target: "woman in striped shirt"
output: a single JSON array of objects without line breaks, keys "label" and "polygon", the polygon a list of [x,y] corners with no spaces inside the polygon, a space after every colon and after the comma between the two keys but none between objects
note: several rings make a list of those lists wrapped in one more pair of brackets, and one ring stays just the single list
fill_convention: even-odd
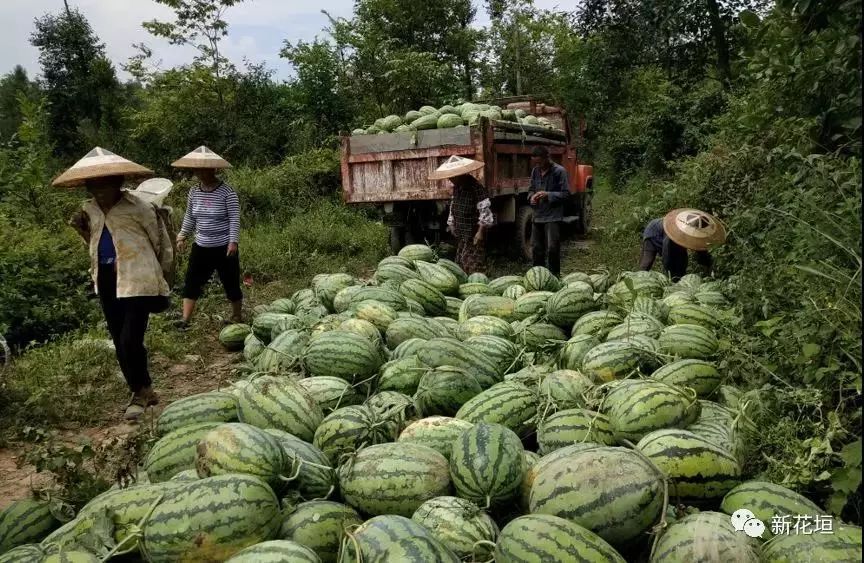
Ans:
[{"label": "woman in striped shirt", "polygon": [[204,287],[209,281],[214,271],[218,273],[226,295],[232,306],[231,322],[242,322],[242,292],[240,286],[240,272],[238,248],[240,220],[240,209],[238,196],[233,189],[217,177],[216,170],[230,168],[230,164],[207,147],[202,146],[172,164],[173,167],[192,169],[201,184],[189,190],[187,205],[181,229],[177,239],[178,249],[182,251],[188,238],[194,235],[184,286],[181,328],[187,327]]}]

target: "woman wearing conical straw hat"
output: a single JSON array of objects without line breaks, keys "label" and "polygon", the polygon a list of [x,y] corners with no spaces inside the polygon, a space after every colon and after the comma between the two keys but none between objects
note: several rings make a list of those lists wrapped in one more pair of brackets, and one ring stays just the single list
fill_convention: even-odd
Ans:
[{"label": "woman wearing conical straw hat", "polygon": [[453,192],[447,224],[449,230],[457,240],[457,250],[456,261],[467,274],[483,271],[485,260],[485,231],[494,224],[494,217],[491,211],[491,205],[486,188],[471,173],[483,168],[483,162],[456,156],[452,156],[429,176],[430,180],[449,180],[453,187]]},{"label": "woman wearing conical straw hat", "polygon": [[173,269],[173,251],[167,227],[154,206],[122,189],[125,179],[153,174],[150,170],[101,148],[97,147],[53,181],[53,185],[60,187],[84,186],[92,197],[72,219],[71,223],[89,246],[92,277],[115,349],[118,362],[133,396],[124,414],[128,420],[137,419],[148,407],[158,403],[148,369],[148,354],[143,341],[151,313],[167,308],[169,290],[168,278]]},{"label": "woman wearing conical straw hat", "polygon": [[231,322],[237,323],[242,322],[242,291],[240,285],[240,270],[238,250],[240,222],[240,210],[239,199],[235,191],[217,176],[217,171],[230,168],[231,164],[204,145],[171,164],[177,168],[192,170],[199,181],[199,185],[190,189],[182,226],[177,238],[178,250],[184,250],[188,239],[194,235],[194,241],[191,248],[183,292],[183,317],[178,326],[185,329],[190,321],[203,288],[207,284],[215,270],[218,274],[226,295],[232,306]]},{"label": "woman wearing conical straw hat", "polygon": [[726,241],[726,232],[722,223],[713,216],[700,210],[688,208],[679,208],[671,211],[663,217],[652,220],[646,227],[643,233],[642,251],[640,261],[640,270],[647,271],[651,269],[657,256],[661,255],[663,268],[670,276],[673,281],[677,281],[686,274],[689,260],[688,251],[694,251],[696,261],[700,266],[704,275],[710,275],[712,268],[712,261],[708,249],[721,245]]}]

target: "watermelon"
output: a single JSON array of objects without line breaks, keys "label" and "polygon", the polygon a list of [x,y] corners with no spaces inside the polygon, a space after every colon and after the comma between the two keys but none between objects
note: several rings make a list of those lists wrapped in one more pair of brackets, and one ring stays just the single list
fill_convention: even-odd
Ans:
[{"label": "watermelon", "polygon": [[698,419],[701,408],[694,394],[690,394],[679,388],[660,382],[649,380],[627,380],[619,382],[605,397],[602,410],[610,419],[616,438],[637,441],[652,431],[667,428],[679,428],[686,427]]},{"label": "watermelon", "polygon": [[700,325],[686,324],[678,324],[666,327],[661,333],[658,339],[660,343],[661,349],[664,353],[681,358],[690,359],[709,359],[715,355],[719,346],[717,338],[713,331]]},{"label": "watermelon", "polygon": [[390,352],[389,357],[392,360],[405,359],[412,358],[417,359],[417,355],[420,348],[425,345],[426,341],[418,338],[411,338],[403,342]]},{"label": "watermelon", "polygon": [[727,492],[722,501],[720,508],[723,512],[730,516],[740,509],[750,510],[758,519],[766,523],[765,539],[770,538],[774,535],[769,524],[776,517],[788,516],[794,525],[795,515],[826,516],[827,512],[802,495],[783,486],[768,482],[753,480],[739,484]]},{"label": "watermelon", "polygon": [[476,378],[468,372],[462,369],[449,366],[442,366],[428,370],[421,378],[413,400],[422,416],[438,415],[443,416],[451,416],[457,413],[462,405],[480,393],[482,389]]},{"label": "watermelon", "polygon": [[335,484],[335,473],[327,456],[319,449],[295,436],[283,431],[275,429],[265,429],[264,432],[274,438],[282,449],[289,467],[285,472],[297,476],[288,483],[288,487],[296,490],[303,499],[309,499],[326,498],[333,492]]},{"label": "watermelon", "polygon": [[667,429],[652,432],[644,436],[636,446],[668,477],[670,497],[688,499],[709,499],[720,498],[740,482],[741,469],[737,459],[730,453],[688,430]]},{"label": "watermelon", "polygon": [[411,245],[407,245],[398,252],[398,256],[411,262],[420,261],[430,262],[435,259],[434,252],[431,247],[423,244],[413,244]]},{"label": "watermelon", "polygon": [[722,381],[722,377],[713,363],[694,359],[684,359],[665,365],[652,373],[650,378],[672,385],[692,388],[699,397],[707,397],[714,393]]},{"label": "watermelon", "polygon": [[569,330],[578,319],[588,312],[596,308],[592,286],[583,282],[574,282],[552,295],[548,300],[545,307],[546,317],[550,323]]},{"label": "watermelon", "polygon": [[490,290],[496,295],[502,295],[509,288],[517,285],[522,286],[523,280],[522,276],[506,275],[494,279],[488,282]]},{"label": "watermelon", "polygon": [[198,474],[196,469],[191,469],[187,470],[181,471],[171,478],[171,481],[192,481],[199,480]]},{"label": "watermelon", "polygon": [[257,357],[265,348],[266,344],[259,339],[254,333],[250,333],[244,341],[243,354],[244,359],[248,362],[254,361]]},{"label": "watermelon", "polygon": [[272,490],[265,482],[253,476],[232,474],[212,477],[182,484],[170,495],[166,495],[144,522],[141,540],[141,551],[147,561],[221,561],[227,559],[244,548],[276,537],[281,520],[279,502]]},{"label": "watermelon", "polygon": [[188,425],[203,422],[230,422],[238,420],[237,401],[235,396],[229,393],[215,391],[192,395],[173,402],[162,411],[156,421],[156,434],[162,436]]},{"label": "watermelon", "polygon": [[446,269],[455,276],[459,284],[466,283],[468,279],[468,275],[464,271],[457,263],[447,259],[441,258],[436,262],[437,265]]},{"label": "watermelon", "polygon": [[518,371],[505,375],[504,382],[518,383],[532,390],[536,390],[544,379],[551,373],[554,368],[546,363],[539,365],[529,365],[524,367]]},{"label": "watermelon", "polygon": [[558,327],[549,323],[534,322],[521,327],[516,332],[516,341],[531,351],[535,351],[555,350],[560,349],[567,340],[566,334]]},{"label": "watermelon", "polygon": [[502,294],[502,296],[511,299],[516,300],[526,294],[527,290],[522,285],[516,284],[508,287]]},{"label": "watermelon", "polygon": [[252,331],[252,329],[248,324],[230,324],[220,331],[219,340],[223,347],[229,351],[243,351],[245,340]]},{"label": "watermelon", "polygon": [[311,340],[303,354],[303,364],[309,376],[327,376],[340,377],[349,381],[363,380],[376,373],[383,362],[383,357],[378,347],[368,339],[353,333],[334,330]]},{"label": "watermelon", "polygon": [[517,320],[523,320],[529,317],[544,312],[547,301],[555,294],[549,291],[532,291],[526,293],[517,299],[514,304],[513,318]]},{"label": "watermelon", "polygon": [[601,340],[605,340],[610,329],[623,321],[623,317],[612,311],[607,310],[603,311],[592,311],[584,314],[574,323],[571,332],[571,336],[584,335],[592,335]]},{"label": "watermelon", "polygon": [[496,336],[507,339],[512,339],[513,335],[513,329],[507,321],[497,317],[481,315],[468,319],[461,323],[459,323],[458,336],[463,341],[475,336],[489,335]]},{"label": "watermelon", "polygon": [[271,540],[247,547],[225,561],[228,563],[279,563],[287,561],[294,563],[321,563],[320,559],[314,551],[305,546],[293,541],[279,540]]},{"label": "watermelon", "polygon": [[292,329],[284,332],[275,337],[257,357],[255,361],[255,366],[259,372],[278,374],[289,374],[298,370],[302,354],[310,338],[307,333],[296,329]]},{"label": "watermelon", "polygon": [[307,441],[311,441],[316,428],[324,418],[323,411],[307,392],[298,384],[288,379],[265,376],[254,380],[252,384],[243,389],[238,399],[239,418],[241,422],[262,428],[274,428],[285,431]]},{"label": "watermelon", "polygon": [[758,563],[759,559],[755,544],[747,535],[734,529],[728,516],[721,513],[707,511],[688,515],[673,523],[664,530],[657,543],[650,560],[653,563],[689,563],[695,561],[730,561],[746,563]]},{"label": "watermelon", "polygon": [[564,369],[551,372],[543,378],[539,385],[541,401],[553,411],[575,408],[585,407],[585,397],[593,387],[591,380],[577,371]]},{"label": "watermelon", "polygon": [[33,499],[25,499],[13,502],[0,513],[0,555],[16,547],[41,541],[46,536],[61,525],[61,524],[52,513],[50,502]]},{"label": "watermelon", "polygon": [[580,272],[574,272],[566,275],[561,278],[562,285],[568,285],[572,283],[579,282],[586,283],[592,286],[592,292],[593,290],[593,283],[590,275],[586,273]]},{"label": "watermelon", "polygon": [[351,295],[347,309],[352,309],[357,305],[365,301],[375,301],[387,305],[397,311],[402,311],[406,309],[407,305],[405,297],[395,290],[382,287],[362,287]]},{"label": "watermelon", "polygon": [[394,441],[408,421],[416,418],[416,407],[411,397],[394,391],[383,391],[371,396],[364,404],[370,407],[382,423],[382,430],[387,432],[388,441]]},{"label": "watermelon", "polygon": [[455,297],[445,296],[446,307],[446,311],[445,313],[449,318],[458,319],[459,311],[460,311],[463,300]]},{"label": "watermelon", "polygon": [[329,501],[318,500],[301,503],[288,512],[281,525],[279,533],[280,538],[294,541],[314,551],[323,563],[336,563],[344,531],[352,529],[361,524],[363,520],[357,512],[350,507],[340,503]]},{"label": "watermelon", "polygon": [[377,381],[377,391],[395,391],[408,395],[413,395],[416,391],[420,380],[427,368],[421,365],[415,356],[408,356],[403,358],[391,360],[383,365],[379,373]]},{"label": "watermelon", "polygon": [[0,554],[0,563],[42,563],[45,557],[45,551],[37,544],[25,544],[4,552]]},{"label": "watermelon", "polygon": [[283,479],[290,468],[280,443],[269,434],[251,425],[240,423],[226,423],[210,431],[201,438],[197,445],[195,464],[199,477],[203,478],[234,473],[241,473],[257,477],[269,484],[274,490],[281,487]]},{"label": "watermelon", "polygon": [[506,381],[494,385],[466,402],[456,413],[455,418],[476,424],[483,422],[501,424],[521,437],[526,437],[534,431],[534,421],[539,401],[536,391],[530,389],[521,384],[514,382]]},{"label": "watermelon", "polygon": [[569,370],[581,370],[584,357],[588,351],[600,344],[599,340],[595,336],[588,334],[578,334],[567,340],[559,350],[558,355],[557,364],[560,369]]},{"label": "watermelon", "polygon": [[525,273],[523,286],[529,291],[549,291],[554,292],[559,290],[561,285],[557,277],[549,270],[542,266],[534,266]]},{"label": "watermelon", "polygon": [[422,317],[409,317],[407,318],[398,318],[389,325],[386,331],[386,339],[388,348],[394,349],[400,344],[412,338],[418,338],[424,340],[429,340],[435,338],[448,336],[448,330],[436,320]]},{"label": "watermelon", "polygon": [[376,444],[390,441],[389,430],[383,427],[377,414],[367,404],[340,408],[327,415],[316,430],[312,443],[324,453],[332,462],[340,464],[343,455],[350,453],[365,445]]},{"label": "watermelon", "polygon": [[[414,537],[427,538],[432,538],[430,531],[423,526],[406,517],[391,514],[370,518],[353,531],[348,533],[348,541],[344,541],[344,548],[340,555],[340,561],[346,563],[356,561],[380,562],[384,563],[392,560],[387,558],[387,549],[402,539]],[[359,549],[360,554],[355,552]]]},{"label": "watermelon", "polygon": [[296,384],[322,409],[322,415],[326,415],[343,406],[355,405],[362,403],[362,399],[352,385],[343,379],[336,377],[321,376],[301,379]]},{"label": "watermelon", "polygon": [[42,559],[42,563],[100,563],[101,559],[88,551],[80,550],[73,550],[54,553],[48,555]]},{"label": "watermelon", "polygon": [[575,452],[544,465],[537,473],[532,485],[529,497],[529,508],[532,513],[549,514],[564,518],[590,530],[612,544],[620,544],[633,539],[652,526],[659,518],[663,503],[663,478],[643,457],[631,450],[618,447],[595,447]]},{"label": "watermelon", "polygon": [[437,321],[447,330],[448,336],[450,336],[458,338],[459,330],[459,324],[457,320],[447,317],[443,317],[439,316],[437,317],[433,317],[433,320]]},{"label": "watermelon", "polygon": [[492,518],[471,501],[453,496],[441,496],[426,501],[412,514],[412,520],[428,529],[435,538],[449,548],[459,557],[465,559],[475,556],[485,560],[491,555],[491,549],[478,542],[494,542],[498,534],[498,527]]},{"label": "watermelon", "polygon": [[544,455],[573,444],[587,442],[614,445],[615,441],[610,422],[606,416],[596,412],[579,408],[560,411],[546,418],[538,425],[537,438],[540,454]]},{"label": "watermelon", "polygon": [[625,377],[638,370],[645,359],[647,353],[642,349],[628,341],[611,341],[597,345],[586,352],[583,357],[581,371],[595,382],[602,383]]},{"label": "watermelon", "polygon": [[450,460],[450,473],[455,489],[460,497],[474,502],[484,508],[505,504],[516,497],[525,471],[524,449],[518,436],[511,430],[498,424],[479,422],[464,432],[454,442]]},{"label": "watermelon", "polygon": [[494,316],[509,321],[513,320],[513,313],[515,305],[515,301],[509,298],[487,295],[476,295],[465,299],[460,308],[458,321],[463,322],[468,319],[477,316]]},{"label": "watermelon", "polygon": [[622,323],[611,328],[606,337],[607,341],[626,339],[627,338],[634,335],[644,335],[653,338],[657,338],[665,326],[660,321],[652,317],[646,316],[635,318],[631,315]]},{"label": "watermelon", "polygon": [[840,525],[834,527],[833,533],[797,534],[780,535],[765,543],[762,547],[760,555],[760,563],[795,563],[804,561],[811,562],[852,562],[861,560],[862,546],[862,528],[853,526]]},{"label": "watermelon", "polygon": [[381,334],[376,326],[370,322],[362,319],[353,318],[342,321],[336,330],[351,332],[364,336],[374,343],[379,344],[381,341]]},{"label": "watermelon", "polygon": [[347,311],[351,305],[353,297],[362,289],[362,286],[356,285],[358,286],[350,286],[341,290],[334,296],[333,303],[333,308],[335,312],[339,313]]},{"label": "watermelon", "polygon": [[444,338],[433,338],[419,345],[416,353],[419,361],[424,365],[433,368],[444,366],[450,366],[460,368],[473,374],[482,388],[487,388],[500,381],[501,377],[495,364],[481,352],[473,349],[454,339]]},{"label": "watermelon", "polygon": [[453,418],[441,416],[431,416],[410,423],[400,434],[397,441],[401,442],[416,443],[427,446],[437,451],[449,460],[454,441],[466,430],[472,427],[472,423]]},{"label": "watermelon", "polygon": [[352,306],[351,309],[357,320],[365,320],[371,323],[382,333],[386,331],[390,324],[398,318],[398,313],[392,306],[376,301],[362,301]]},{"label": "watermelon", "polygon": [[370,446],[359,451],[351,461],[341,466],[339,470],[339,485],[342,496],[348,505],[363,513],[373,516],[387,514],[411,516],[418,507],[431,498],[447,494],[450,484],[447,460],[439,453],[431,448],[413,443],[390,443]]},{"label": "watermelon", "polygon": [[[582,442],[563,447],[541,457],[537,454],[526,451],[526,460],[527,466],[520,489],[520,506],[523,510],[523,512],[527,512],[531,488],[538,473],[546,466],[559,459],[567,457],[577,452],[598,447],[602,447],[602,445],[588,442]],[[533,454],[537,459],[530,458],[529,454]]]},{"label": "watermelon", "polygon": [[482,354],[495,365],[497,369],[497,373],[506,374],[519,368],[521,364],[521,358],[522,354],[519,348],[512,342],[504,338],[492,335],[482,335],[468,338],[463,343],[470,348],[478,351]]},{"label": "watermelon", "polygon": [[446,302],[443,294],[439,288],[424,279],[410,279],[401,283],[400,288],[400,293],[407,299],[413,300],[420,304],[425,314],[432,316],[443,315],[446,311]]},{"label": "watermelon", "polygon": [[177,473],[195,468],[198,442],[208,433],[222,424],[221,422],[202,422],[181,427],[161,437],[152,447],[143,462],[143,467],[151,483],[159,483],[173,478]]},{"label": "watermelon", "polygon": [[467,282],[470,283],[478,283],[486,285],[489,285],[489,279],[486,274],[479,272],[469,274]]},{"label": "watermelon", "polygon": [[265,344],[270,342],[273,327],[282,319],[288,317],[290,318],[292,315],[271,312],[267,312],[259,315],[253,319],[252,330],[255,335]]},{"label": "watermelon", "polygon": [[474,282],[461,283],[457,292],[460,298],[465,299],[473,295],[494,296],[494,295],[490,287],[486,283]]},{"label": "watermelon", "polygon": [[728,305],[728,303],[724,295],[718,291],[701,290],[701,288],[693,294],[696,301],[700,304],[712,307],[724,307]]},{"label": "watermelon", "polygon": [[405,265],[393,263],[379,265],[375,273],[375,280],[380,283],[392,280],[400,284],[405,281],[411,279],[420,279],[419,274],[411,267]]},{"label": "watermelon", "polygon": [[593,532],[573,522],[557,516],[545,514],[531,514],[515,518],[501,530],[494,554],[496,563],[537,563],[573,561],[623,563],[626,562],[613,547]]},{"label": "watermelon", "polygon": [[670,308],[668,315],[668,319],[671,324],[684,324],[699,325],[712,330],[717,330],[722,326],[723,322],[721,315],[713,308],[705,305],[684,303]]},{"label": "watermelon", "polygon": [[440,266],[423,261],[415,261],[415,267],[421,279],[428,283],[432,287],[436,288],[441,294],[454,296],[458,294],[460,284],[458,278],[445,267]]}]

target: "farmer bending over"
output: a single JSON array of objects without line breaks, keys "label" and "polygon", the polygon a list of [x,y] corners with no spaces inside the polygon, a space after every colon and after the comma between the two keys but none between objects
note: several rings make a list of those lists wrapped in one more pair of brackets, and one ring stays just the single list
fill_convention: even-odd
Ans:
[{"label": "farmer bending over", "polygon": [[712,270],[712,259],[707,250],[711,247],[723,244],[726,238],[725,228],[714,216],[699,210],[682,208],[671,211],[664,217],[655,219],[648,223],[642,235],[642,251],[639,266],[640,270],[647,271],[651,269],[657,255],[661,255],[663,268],[671,277],[672,281],[677,281],[686,274],[688,263],[688,250],[694,251],[696,261],[701,267],[703,275],[708,276]]}]

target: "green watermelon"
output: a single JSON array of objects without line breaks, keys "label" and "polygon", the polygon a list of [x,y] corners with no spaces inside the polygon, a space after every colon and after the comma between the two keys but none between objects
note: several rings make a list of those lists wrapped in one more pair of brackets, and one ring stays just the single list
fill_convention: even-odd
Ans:
[{"label": "green watermelon", "polygon": [[491,549],[478,542],[494,542],[498,534],[498,527],[492,518],[472,502],[461,498],[449,496],[441,496],[426,501],[413,513],[412,520],[428,529],[434,537],[461,558],[479,557],[484,560],[491,555]]},{"label": "green watermelon", "polygon": [[745,563],[758,563],[759,559],[754,541],[745,534],[734,530],[728,515],[708,511],[688,515],[670,525],[661,535],[651,557],[651,563],[689,563],[695,561],[731,561]]},{"label": "green watermelon", "polygon": [[524,449],[518,436],[511,430],[498,424],[479,422],[464,432],[454,442],[450,460],[450,473],[455,489],[460,497],[472,501],[485,508],[495,505],[502,505],[512,500],[517,496],[525,469]]},{"label": "green watermelon", "polygon": [[536,563],[573,561],[622,563],[626,562],[613,547],[593,532],[573,522],[557,516],[545,514],[533,514],[518,517],[506,525],[501,531],[494,553],[495,563]]},{"label": "green watermelon", "polygon": [[481,393],[482,389],[476,378],[470,373],[462,369],[449,366],[442,366],[428,370],[420,379],[417,391],[413,400],[422,416],[452,416],[456,414],[464,403]]},{"label": "green watermelon", "polygon": [[58,528],[61,524],[52,513],[50,502],[33,499],[26,499],[13,502],[0,513],[0,555],[16,547],[39,542],[52,531]]},{"label": "green watermelon", "polygon": [[406,426],[399,435],[397,442],[415,443],[430,447],[440,453],[449,461],[454,441],[466,430],[471,428],[474,424],[454,418],[442,416],[431,416],[412,422]]},{"label": "green watermelon", "polygon": [[239,351],[243,350],[246,337],[251,334],[252,328],[246,324],[231,324],[222,329],[219,335],[219,340],[225,349],[231,351]]},{"label": "green watermelon", "polygon": [[270,540],[245,548],[225,561],[228,563],[281,563],[287,561],[294,563],[321,563],[320,559],[314,551],[307,547],[294,541],[278,540]]},{"label": "green watermelon", "polygon": [[238,401],[239,421],[261,428],[274,428],[285,431],[307,441],[311,441],[316,428],[324,418],[323,411],[307,392],[298,384],[288,379],[267,376],[256,379],[241,391]]},{"label": "green watermelon", "polygon": [[294,541],[313,550],[323,563],[336,563],[344,532],[362,524],[362,519],[358,513],[350,507],[336,502],[320,500],[316,500],[302,503],[290,510],[283,521],[279,534],[280,538]]}]

